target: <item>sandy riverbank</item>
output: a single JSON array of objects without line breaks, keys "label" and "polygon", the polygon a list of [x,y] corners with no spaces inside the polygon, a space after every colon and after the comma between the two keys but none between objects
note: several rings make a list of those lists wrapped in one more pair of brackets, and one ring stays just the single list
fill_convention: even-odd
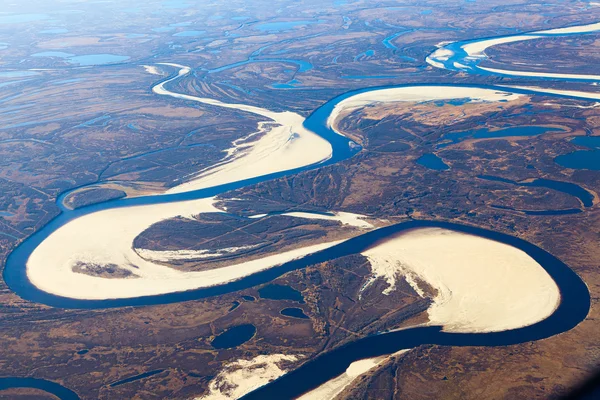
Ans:
[{"label": "sandy riverbank", "polygon": [[[190,216],[200,213],[223,212],[213,206],[214,198],[105,210],[86,215],[69,222],[54,232],[34,250],[27,263],[27,276],[36,287],[49,293],[75,299],[97,299],[128,298],[177,292],[226,283],[335,245],[340,241],[317,244],[217,269],[195,272],[183,272],[142,259],[132,247],[134,238],[155,222],[178,216]],[[127,278],[111,278],[90,275],[75,271],[77,265],[107,269],[113,266],[132,274]]]},{"label": "sandy riverbank", "polygon": [[262,108],[248,105],[222,102],[217,100],[172,92],[166,89],[165,85],[190,73],[191,68],[176,64],[162,64],[180,69],[177,76],[155,86],[153,91],[158,94],[218,107],[233,109],[265,117],[269,123],[260,124],[257,132],[251,132],[248,136],[257,136],[256,140],[247,143],[243,140],[233,144],[232,148],[228,150],[225,158],[219,163],[188,178],[188,181],[168,190],[166,194],[186,192],[284,171],[322,162],[330,158],[332,154],[332,148],[329,142],[303,126],[305,118],[294,112],[275,112]]},{"label": "sandy riverbank", "polygon": [[[428,311],[429,325],[441,325],[446,332],[491,332],[513,329],[533,324],[544,319],[553,313],[560,301],[560,294],[557,285],[540,265],[523,251],[499,242],[475,236],[438,228],[423,228],[409,231],[379,244],[362,253],[369,259],[375,271],[390,279],[395,279],[396,275],[413,275],[429,284],[437,293],[432,297],[433,303]],[[419,293],[418,282],[408,280]]]}]

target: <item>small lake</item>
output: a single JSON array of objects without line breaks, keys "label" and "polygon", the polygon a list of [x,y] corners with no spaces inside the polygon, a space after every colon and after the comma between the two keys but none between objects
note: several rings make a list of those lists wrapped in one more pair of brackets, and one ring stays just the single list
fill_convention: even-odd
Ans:
[{"label": "small lake", "polygon": [[527,187],[542,187],[562,192],[578,198],[586,208],[593,206],[593,201],[594,197],[593,194],[582,187],[574,183],[545,179],[541,178],[532,180],[527,182],[519,182],[499,177],[486,175],[482,175],[477,177],[484,180],[500,182],[512,185]]},{"label": "small lake", "polygon": [[258,290],[260,297],[265,299],[280,300],[288,300],[295,301],[300,303],[304,303],[304,299],[301,292],[287,285],[269,284]]},{"label": "small lake", "polygon": [[41,390],[51,394],[62,400],[80,400],[79,396],[71,390],[57,383],[43,379],[11,377],[7,377],[3,378],[0,378],[0,391],[12,388],[33,388]]},{"label": "small lake", "polygon": [[286,308],[280,311],[282,315],[294,318],[303,319],[310,319],[304,312],[301,308],[297,308],[293,307],[294,308]]},{"label": "small lake", "polygon": [[211,342],[212,346],[217,349],[227,349],[236,347],[248,341],[255,335],[256,331],[256,327],[251,324],[243,324],[230,328],[219,335]]},{"label": "small lake", "polygon": [[600,137],[592,136],[580,136],[571,140],[572,143],[581,146],[589,147],[592,150],[577,150],[571,153],[561,155],[555,158],[554,161],[561,166],[566,168],[577,169],[600,170]]},{"label": "small lake", "polygon": [[416,160],[416,163],[429,169],[441,171],[448,170],[449,166],[438,156],[432,153],[427,153],[422,156]]},{"label": "small lake", "polygon": [[156,375],[166,370],[163,369],[157,369],[159,370],[155,370],[143,373],[136,375],[114,382],[109,385],[111,387],[115,387],[132,382],[146,378],[151,376]]}]

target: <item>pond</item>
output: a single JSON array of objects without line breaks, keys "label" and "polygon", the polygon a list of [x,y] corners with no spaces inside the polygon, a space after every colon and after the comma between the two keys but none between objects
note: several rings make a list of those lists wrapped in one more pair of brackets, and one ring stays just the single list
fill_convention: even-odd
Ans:
[{"label": "pond", "polygon": [[219,335],[211,342],[212,346],[217,349],[227,349],[236,347],[248,341],[255,335],[256,331],[256,327],[251,324],[243,324],[230,328]]},{"label": "pond", "polygon": [[260,297],[265,299],[282,300],[288,300],[295,301],[300,303],[304,303],[304,299],[301,293],[297,290],[289,286],[283,285],[273,284],[269,284],[258,290]]},{"label": "pond", "polygon": [[449,166],[438,156],[432,153],[427,153],[422,156],[416,160],[416,163],[429,169],[441,171],[448,170]]},{"label": "pond", "polygon": [[309,319],[309,318],[304,312],[301,308],[297,308],[293,307],[291,308],[286,308],[280,311],[282,315],[294,318],[303,319]]}]

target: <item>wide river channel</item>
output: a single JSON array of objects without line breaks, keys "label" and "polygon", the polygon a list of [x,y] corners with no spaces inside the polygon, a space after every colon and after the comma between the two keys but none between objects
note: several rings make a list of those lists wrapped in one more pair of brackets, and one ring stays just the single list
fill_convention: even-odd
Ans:
[{"label": "wide river channel", "polygon": [[[354,95],[380,89],[380,87],[362,89],[346,93],[327,102],[312,113],[304,122],[304,126],[329,142],[333,149],[332,157],[321,163],[190,192],[113,200],[73,210],[62,207],[63,195],[56,200],[62,213],[18,246],[9,256],[4,271],[4,280],[13,291],[26,300],[61,308],[98,309],[117,307],[154,305],[179,302],[221,295],[269,282],[287,272],[346,255],[359,253],[379,241],[405,230],[421,227],[440,227],[471,234],[508,244],[524,251],[541,265],[558,285],[561,297],[560,305],[549,318],[530,326],[501,332],[485,333],[449,333],[441,331],[441,327],[419,327],[369,336],[323,354],[244,397],[250,399],[284,399],[296,397],[343,373],[352,362],[366,358],[388,354],[426,344],[462,346],[491,346],[508,345],[542,339],[572,329],[587,316],[590,305],[590,295],[585,283],[566,265],[554,256],[532,244],[512,236],[479,228],[445,222],[423,221],[412,221],[374,230],[327,249],[228,283],[194,290],[158,295],[123,299],[83,300],[57,296],[40,290],[29,281],[26,271],[26,263],[33,251],[53,232],[73,219],[102,210],[135,206],[169,203],[215,196],[231,190],[336,163],[350,158],[361,149],[356,146],[351,146],[348,139],[334,132],[326,123],[336,104]],[[76,393],[55,383],[40,378],[0,378],[0,390],[11,387],[30,387],[44,390],[62,399],[77,399]],[[586,98],[579,92],[546,91],[539,88],[531,89],[468,85],[472,88],[481,88],[527,94],[544,94],[550,96]],[[595,98],[599,94],[591,93],[589,99]],[[425,85],[442,87],[456,85]]]}]

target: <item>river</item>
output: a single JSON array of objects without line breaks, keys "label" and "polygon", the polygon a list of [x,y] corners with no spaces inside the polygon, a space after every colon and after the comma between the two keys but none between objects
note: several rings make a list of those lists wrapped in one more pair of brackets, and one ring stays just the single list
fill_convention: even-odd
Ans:
[{"label": "river", "polygon": [[[402,231],[418,227],[440,227],[468,233],[502,242],[521,249],[538,261],[558,285],[561,295],[560,305],[549,318],[530,326],[501,332],[485,333],[443,333],[439,327],[419,327],[367,337],[321,355],[275,381],[245,396],[245,398],[290,398],[301,394],[344,372],[351,362],[364,358],[387,354],[424,344],[493,346],[514,344],[548,337],[571,329],[585,318],[590,306],[589,292],[582,280],[560,260],[534,245],[511,236],[478,228],[444,222],[416,221],[394,225],[372,231],[302,258],[271,267],[238,279],[213,286],[138,297],[91,299],[73,298],[42,290],[32,283],[28,274],[28,261],[34,252],[55,233],[77,219],[107,210],[171,204],[212,197],[242,187],[337,163],[353,156],[360,148],[338,133],[330,123],[331,116],[339,105],[365,94],[376,95],[378,91],[405,88],[426,92],[433,87],[442,87],[462,93],[466,91],[514,94],[545,94],[550,96],[571,97],[595,100],[600,98],[600,94],[533,87],[434,85],[401,85],[381,88],[367,88],[349,92],[332,99],[316,110],[305,120],[294,122],[293,128],[317,135],[331,146],[331,154],[326,158],[300,166],[222,182],[195,190],[193,186],[188,190],[175,193],[113,200],[73,210],[62,208],[61,214],[18,246],[9,256],[4,271],[4,279],[11,289],[24,299],[55,307],[92,309],[172,303],[215,296],[240,290],[271,281],[284,273],[345,255],[359,252],[376,242]],[[190,69],[170,63],[171,67],[180,68],[176,75],[158,83],[153,89],[156,93],[193,101],[255,113],[278,122],[277,117],[258,108],[242,105],[225,105],[217,101],[172,92],[165,86],[179,77],[186,76]],[[52,382],[27,378],[3,378],[0,387],[36,387],[54,394],[62,399],[78,398],[73,392]],[[443,68],[458,68],[452,54],[441,64],[440,54],[444,57],[449,53],[439,53],[430,55],[432,65]],[[462,43],[450,47],[463,57],[469,54]],[[580,79],[572,76],[561,76],[560,79]],[[502,75],[506,74],[487,70],[486,73]],[[490,42],[486,39],[467,43]],[[502,43],[502,38],[495,38],[495,43]],[[546,78],[556,78],[550,72]],[[490,43],[484,43],[483,48],[489,47]],[[578,33],[590,32],[587,28]],[[558,34],[564,34],[559,30],[553,30]],[[62,195],[56,202],[62,203]]]}]

